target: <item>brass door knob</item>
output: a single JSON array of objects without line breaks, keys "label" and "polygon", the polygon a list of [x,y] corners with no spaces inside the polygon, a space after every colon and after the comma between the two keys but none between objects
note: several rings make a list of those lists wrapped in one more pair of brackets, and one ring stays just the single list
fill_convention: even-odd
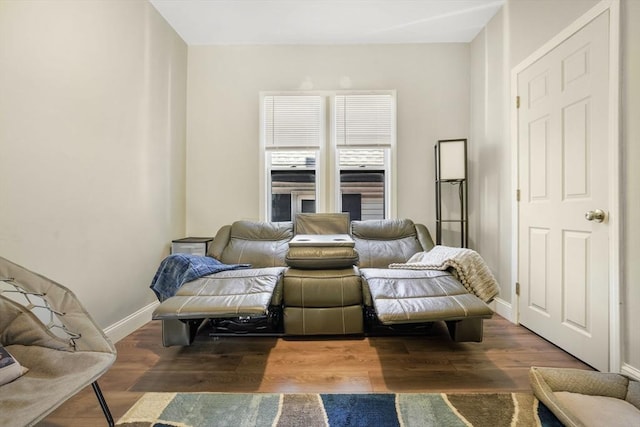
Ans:
[{"label": "brass door knob", "polygon": [[592,210],[585,213],[585,219],[589,221],[594,221],[599,223],[603,222],[606,216],[606,214],[603,210],[599,209],[594,209],[596,210]]}]

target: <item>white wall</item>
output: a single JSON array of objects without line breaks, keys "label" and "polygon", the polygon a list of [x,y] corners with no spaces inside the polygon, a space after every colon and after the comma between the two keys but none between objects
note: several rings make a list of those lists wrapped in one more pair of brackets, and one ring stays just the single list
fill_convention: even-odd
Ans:
[{"label": "white wall", "polygon": [[432,44],[426,45],[293,46],[190,47],[188,74],[187,211],[187,232],[191,235],[212,235],[220,226],[239,219],[258,219],[259,215],[259,114],[258,93],[267,90],[298,90],[307,78],[315,90],[331,90],[345,88],[339,82],[349,79],[351,89],[397,89],[398,137],[398,216],[425,223],[435,233],[433,147],[438,139],[469,137],[469,44]]},{"label": "white wall", "polygon": [[142,0],[120,1],[57,1],[0,1],[0,196],[0,255],[58,281],[73,290],[102,327],[110,326],[149,304],[155,299],[148,286],[162,257],[168,253],[168,241],[184,234],[186,75],[187,47],[149,3]]},{"label": "white wall", "polygon": [[[511,154],[512,144],[506,131],[500,135],[499,128],[508,129],[510,102],[510,70],[559,32],[597,4],[599,0],[508,0],[503,12],[502,25],[498,14],[471,44],[471,61],[473,70],[472,79],[471,119],[472,139],[477,142],[473,155],[475,161],[471,183],[471,193],[480,191],[484,176],[492,177],[499,170],[499,183],[494,187],[504,189],[510,186],[511,175],[504,172],[512,168]],[[637,278],[640,273],[640,243],[640,195],[638,191],[640,152],[640,124],[637,119],[640,115],[640,27],[640,2],[633,0],[621,0],[621,21],[622,93],[621,114],[622,142],[623,230],[621,311],[622,347],[622,368],[626,372],[640,378],[640,338],[634,326],[640,323],[640,289]],[[501,279],[511,275],[510,259],[503,249],[507,244],[503,228],[489,215],[492,211],[501,212],[500,221],[512,222],[513,218],[509,211],[514,195],[499,190],[500,198],[477,196],[471,201],[477,206],[470,206],[472,214],[471,219],[472,237],[482,255],[488,259],[490,267]],[[497,105],[491,93],[500,92],[499,85],[508,96],[503,108]],[[501,280],[502,290],[501,295],[505,306],[512,304],[513,296],[505,290],[505,284]],[[481,161],[485,148],[492,154],[493,161]],[[497,229],[499,238],[492,240],[488,239]],[[492,201],[499,206],[493,208],[485,206]],[[501,62],[508,64],[500,73]],[[495,253],[501,254],[497,260],[492,257]]]}]

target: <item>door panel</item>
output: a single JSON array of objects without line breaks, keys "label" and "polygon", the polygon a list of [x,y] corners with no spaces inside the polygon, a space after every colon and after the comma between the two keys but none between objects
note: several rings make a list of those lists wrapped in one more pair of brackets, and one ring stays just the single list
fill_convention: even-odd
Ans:
[{"label": "door panel", "polygon": [[529,283],[533,283],[537,286],[529,286],[529,302],[530,308],[535,309],[542,313],[548,314],[548,294],[549,296],[548,283],[549,272],[548,269],[548,245],[549,229],[535,228],[530,228],[530,237],[529,241],[530,247],[529,255],[530,253],[529,271],[531,272],[529,278]]},{"label": "door panel", "polygon": [[589,131],[589,99],[585,99],[568,106],[563,109],[562,119],[564,159],[564,186],[564,198],[585,198],[590,196],[590,188],[589,181],[591,177],[590,168],[591,163],[589,157],[590,150]]},{"label": "door panel", "polygon": [[531,201],[541,201],[548,200],[549,196],[548,189],[548,149],[549,137],[548,132],[549,116],[545,116],[529,124],[529,166],[530,174],[529,185],[530,189],[529,192]]}]

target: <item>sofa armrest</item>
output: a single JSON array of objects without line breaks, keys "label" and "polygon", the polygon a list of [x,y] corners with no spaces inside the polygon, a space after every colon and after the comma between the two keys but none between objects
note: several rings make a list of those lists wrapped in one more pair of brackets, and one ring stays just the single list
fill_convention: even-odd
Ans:
[{"label": "sofa armrest", "polygon": [[224,249],[228,244],[230,239],[231,233],[231,225],[225,225],[219,229],[215,236],[213,241],[209,248],[207,255],[208,255],[216,259],[220,260],[222,253]]},{"label": "sofa armrest", "polygon": [[416,223],[415,226],[418,240],[425,251],[429,251],[435,246],[432,238],[426,226],[425,225]]}]

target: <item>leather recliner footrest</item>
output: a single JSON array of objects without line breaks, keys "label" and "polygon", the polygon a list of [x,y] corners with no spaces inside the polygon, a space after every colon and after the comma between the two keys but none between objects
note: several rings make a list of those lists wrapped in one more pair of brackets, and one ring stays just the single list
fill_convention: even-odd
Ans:
[{"label": "leather recliner footrest", "polygon": [[358,305],[353,306],[339,307],[318,308],[286,307],[284,311],[284,327],[286,335],[333,335],[360,334],[364,333],[363,324],[362,306]]},{"label": "leather recliner footrest", "polygon": [[412,270],[367,268],[361,270],[364,286],[368,288],[378,317],[382,324],[394,324],[424,322],[443,320],[461,320],[473,317],[490,318],[493,314],[492,310],[476,296],[468,292],[461,283],[448,272],[431,270]]},{"label": "leather recliner footrest", "polygon": [[278,286],[281,282],[285,267],[272,267],[268,268],[231,270],[203,277],[184,284],[175,295],[162,302],[154,311],[153,320],[183,319],[192,319],[212,317],[232,317],[240,315],[254,315],[265,314],[270,304],[279,305],[281,296]]},{"label": "leather recliner footrest", "polygon": [[324,270],[310,270],[290,269],[286,271],[284,278],[283,294],[284,312],[284,330],[287,335],[349,334],[363,333],[362,288],[359,273],[356,267],[346,269]]},{"label": "leather recliner footrest", "polygon": [[290,269],[286,271],[284,278],[284,287],[283,291],[284,305],[288,307],[340,307],[352,305],[360,305],[362,301],[362,290],[360,277],[356,266],[347,269],[331,270],[308,270]]}]

